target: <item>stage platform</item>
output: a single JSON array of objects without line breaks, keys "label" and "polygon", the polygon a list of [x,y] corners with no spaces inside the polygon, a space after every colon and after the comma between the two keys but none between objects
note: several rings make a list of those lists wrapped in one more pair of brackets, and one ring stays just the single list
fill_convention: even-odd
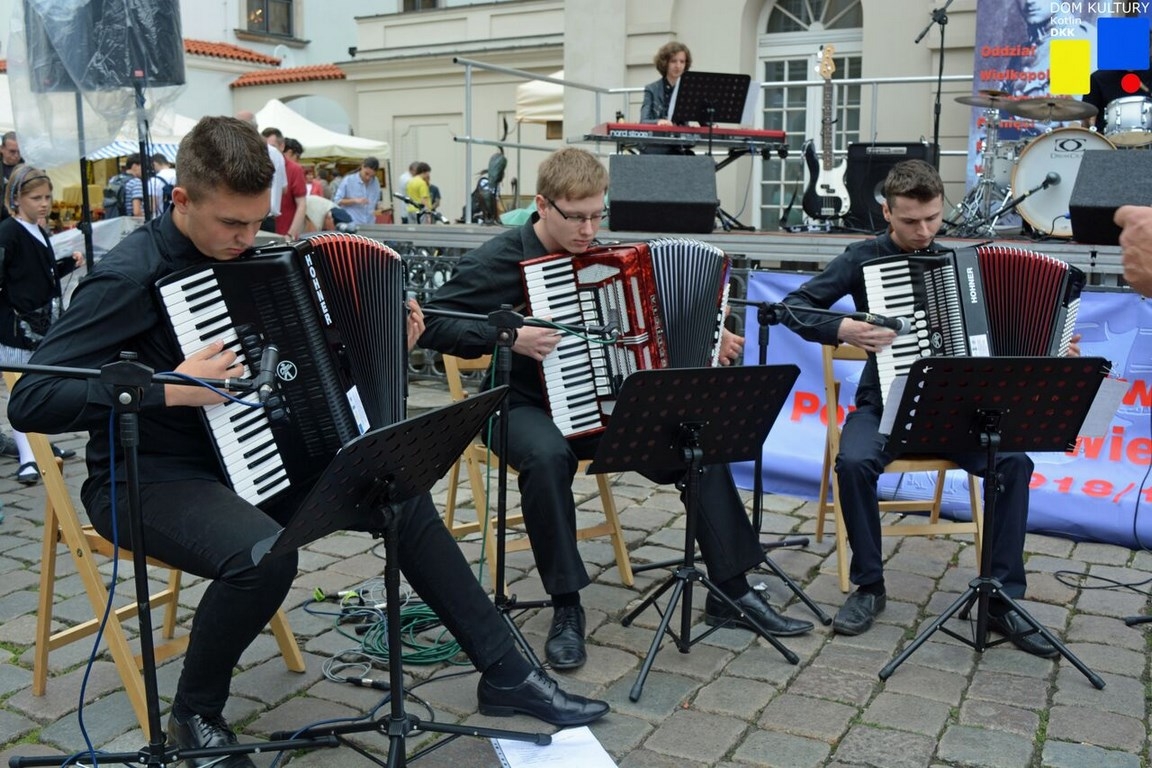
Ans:
[{"label": "stage platform", "polygon": [[[803,232],[726,232],[722,230],[707,234],[682,235],[715,245],[731,255],[739,268],[757,270],[819,271],[851,242],[869,237],[869,233],[809,231]],[[479,245],[505,229],[501,227],[462,225],[377,225],[360,227],[359,233],[391,244],[403,255],[412,249],[422,249],[428,254],[458,255]],[[1062,239],[1034,240],[1017,236],[995,237],[996,242],[1007,243],[1034,250],[1062,259],[1087,272],[1090,285],[1120,286],[1122,271],[1119,246],[1082,244]],[[641,232],[617,232],[602,229],[600,240],[635,241],[660,237],[663,233]],[[991,241],[941,238],[937,241],[943,245],[971,245]],[[396,247],[400,244],[409,244],[408,248]]]}]

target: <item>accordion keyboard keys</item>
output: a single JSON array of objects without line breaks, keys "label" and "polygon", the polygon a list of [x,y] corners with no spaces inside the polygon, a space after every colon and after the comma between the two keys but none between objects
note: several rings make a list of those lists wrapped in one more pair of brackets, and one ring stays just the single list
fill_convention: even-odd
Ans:
[{"label": "accordion keyboard keys", "polygon": [[[581,432],[600,425],[595,371],[589,366],[590,344],[577,335],[563,334],[556,348],[541,362],[546,389],[553,394],[550,398],[550,407],[554,421],[564,434]],[[573,282],[571,259],[561,259],[554,262],[525,266],[524,279],[530,293],[537,297],[533,302],[533,315],[560,324],[580,325],[585,323],[583,309],[595,303]]]},{"label": "accordion keyboard keys", "polygon": [[882,261],[865,264],[863,268],[869,311],[873,313],[891,317],[905,317],[910,319],[912,328],[909,333],[895,338],[892,344],[876,354],[878,371],[882,394],[886,396],[893,380],[897,377],[906,374],[916,360],[930,353],[924,312],[916,307],[916,293],[910,268],[906,258],[893,261]]},{"label": "accordion keyboard keys", "polygon": [[[289,487],[289,478],[276,445],[265,410],[258,406],[258,393],[250,392],[240,398],[246,405],[230,401],[204,407],[204,415],[233,490],[255,506]],[[206,271],[163,286],[160,291],[181,350],[185,357],[201,349],[213,340],[222,339],[226,347],[236,352],[240,363],[244,365],[244,377],[250,374],[241,344],[227,312],[223,295],[213,273]]]}]

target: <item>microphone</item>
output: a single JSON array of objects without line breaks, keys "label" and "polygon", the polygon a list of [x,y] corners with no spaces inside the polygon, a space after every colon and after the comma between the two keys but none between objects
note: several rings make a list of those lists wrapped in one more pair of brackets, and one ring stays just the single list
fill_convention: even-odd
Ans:
[{"label": "microphone", "polygon": [[253,387],[257,393],[258,400],[261,405],[265,405],[274,392],[275,370],[279,361],[279,349],[275,344],[267,343],[264,348],[260,363],[260,368]]},{"label": "microphone", "polygon": [[380,681],[368,678],[345,677],[344,681],[352,684],[358,687],[369,687],[378,690],[390,691],[390,684],[386,681]]},{"label": "microphone", "polygon": [[906,335],[911,332],[911,323],[909,319],[905,317],[897,317],[891,318],[874,314],[861,312],[858,312],[847,315],[851,319],[871,324],[877,326],[891,329],[896,331],[898,336]]},{"label": "microphone", "polygon": [[1061,178],[1060,174],[1053,171],[1051,171],[1046,174],[1042,184],[1042,188],[1046,188],[1050,186],[1055,186],[1060,184]]},{"label": "microphone", "polygon": [[598,331],[603,337],[614,340],[618,338],[620,334],[619,312],[616,310],[609,310],[607,321]]}]

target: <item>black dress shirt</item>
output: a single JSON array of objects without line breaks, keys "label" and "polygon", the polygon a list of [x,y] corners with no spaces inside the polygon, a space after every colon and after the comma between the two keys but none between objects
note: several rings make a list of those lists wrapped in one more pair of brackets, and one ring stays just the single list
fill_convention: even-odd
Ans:
[{"label": "black dress shirt", "polygon": [[[485,315],[506,304],[523,313],[526,300],[519,263],[550,253],[535,234],[534,223],[540,218],[534,213],[530,221],[517,228],[503,232],[467,254],[460,262],[456,274],[440,288],[426,305],[427,310],[444,310]],[[484,321],[439,317],[427,314],[425,331],[420,340],[422,347],[466,358],[475,358],[494,351],[498,329]],[[529,403],[543,407],[545,402],[539,364],[528,356],[512,353],[510,380],[512,402]]]},{"label": "black dress shirt", "polygon": [[50,235],[41,228],[44,242],[40,241],[14,216],[0,222],[0,344],[11,347],[22,348],[22,341],[16,331],[16,311],[27,313],[42,307],[61,295],[60,278],[75,270],[75,262],[69,258],[57,262],[51,249],[47,244]]},{"label": "black dress shirt", "polygon": [[[783,303],[795,308],[800,321],[786,314],[782,322],[806,340],[831,345],[838,344],[839,319],[803,312],[804,307],[826,309],[845,296],[852,296],[857,312],[869,312],[862,268],[865,263],[877,258],[902,253],[902,249],[886,233],[874,239],[854,243],[825,267],[823,271],[786,296]],[[869,353],[857,390],[856,406],[871,405],[882,407],[883,403],[875,355]],[[935,251],[940,249],[933,245],[928,250]]]}]

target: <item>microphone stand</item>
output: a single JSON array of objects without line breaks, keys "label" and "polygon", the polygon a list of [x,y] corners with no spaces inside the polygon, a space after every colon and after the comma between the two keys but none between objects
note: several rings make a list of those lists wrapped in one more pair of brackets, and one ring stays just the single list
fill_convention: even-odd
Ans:
[{"label": "microphone stand", "polygon": [[[505,583],[506,557],[505,535],[507,526],[508,434],[507,422],[509,397],[507,388],[497,418],[496,450],[497,456],[497,500],[496,573],[493,598],[495,607],[509,629],[516,643],[534,667],[543,671],[542,664],[512,618],[511,612],[552,606],[552,600],[518,601],[515,595],[507,596]],[[610,335],[613,331],[611,325],[597,327],[552,323],[519,314],[508,305],[502,305],[500,309],[486,315],[462,312],[424,308],[425,315],[482,322],[496,327],[496,344],[493,351],[496,379],[494,386],[507,385],[510,380],[513,345],[517,336],[517,329],[524,326],[558,328],[565,331],[599,335]],[[478,516],[483,513],[487,517],[487,510],[477,510]],[[487,535],[488,527],[486,523],[483,528]]]},{"label": "microphone stand", "polygon": [[994,236],[993,228],[999,218],[1013,210],[1025,200],[1037,192],[1046,189],[1054,184],[1052,180],[1046,177],[1042,182],[1018,196],[1009,200],[992,214],[988,216],[981,215],[977,216],[968,230],[961,230],[951,236],[964,236],[960,233],[967,231],[975,235],[979,235],[983,229],[987,236]]},{"label": "microphone stand", "polygon": [[[794,546],[806,547],[809,543],[808,537],[796,537],[769,543],[760,543],[764,554],[762,564],[783,582],[816,616],[822,624],[826,626],[832,623],[832,619],[766,554],[771,549]],[[742,300],[729,299],[729,303],[747,306],[757,305],[758,331],[758,365],[767,366],[767,352],[769,340],[769,326],[781,322],[778,313],[778,306],[763,302],[755,303]],[[761,533],[763,509],[763,446],[761,446],[754,460],[754,466],[752,524],[758,537]]]},{"label": "microphone stand", "polygon": [[[152,369],[138,362],[136,352],[123,351],[118,362],[94,369],[24,364],[4,364],[0,370],[100,381],[113,391],[113,411],[117,416],[118,429],[125,460],[130,540],[138,614],[141,674],[145,693],[149,739],[148,745],[136,752],[98,753],[100,762],[150,766],[166,766],[186,760],[244,754],[338,746],[339,742],[332,735],[318,739],[295,739],[183,750],[167,744],[161,721],[148,581],[146,546],[143,527],[138,460],[139,432],[139,413],[144,390],[152,383],[175,384],[190,386],[205,384],[235,391],[250,391],[256,387],[255,380],[187,380],[177,375],[155,374]],[[63,760],[59,756],[13,757],[8,761],[11,768],[76,764],[89,753],[81,752]]]},{"label": "microphone stand", "polygon": [[947,9],[953,0],[947,0],[944,6],[931,12],[931,19],[929,23],[914,40],[914,44],[919,44],[929,31],[934,23],[940,26],[940,45],[939,60],[934,107],[933,152],[933,165],[939,168],[939,142],[941,111],[941,100],[942,80],[944,72],[945,32],[948,21]]}]

